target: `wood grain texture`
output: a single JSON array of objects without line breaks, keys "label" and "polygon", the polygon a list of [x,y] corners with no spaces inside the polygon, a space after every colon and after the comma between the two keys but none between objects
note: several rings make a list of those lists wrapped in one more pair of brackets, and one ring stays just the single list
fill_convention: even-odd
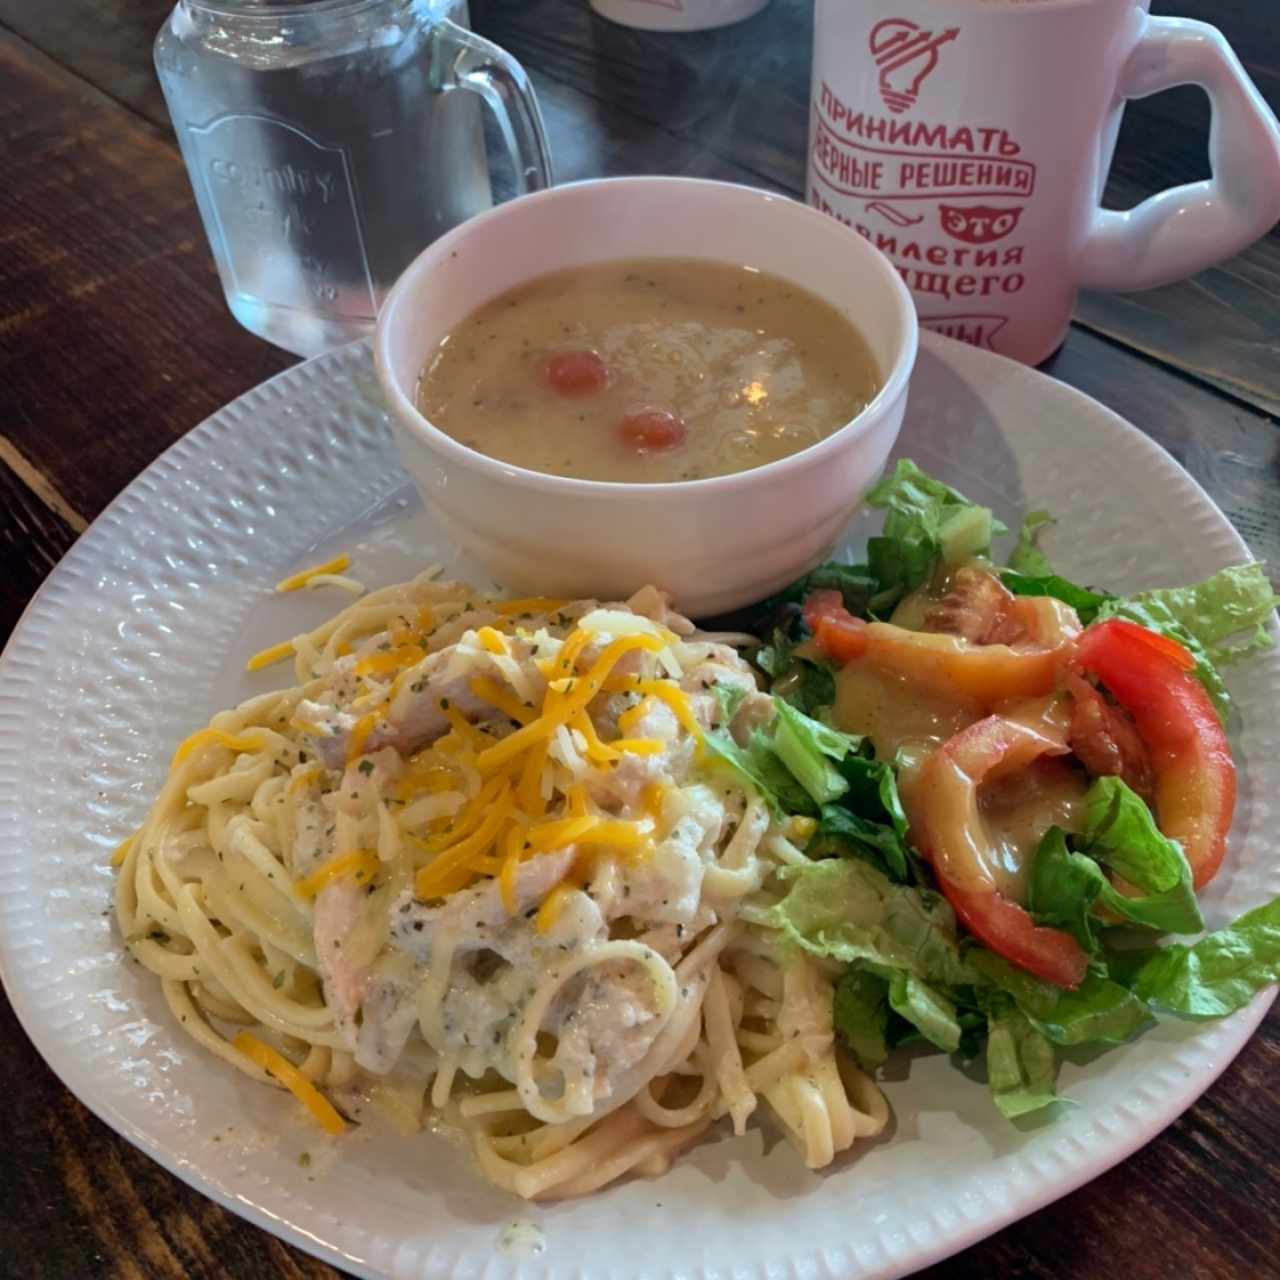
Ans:
[{"label": "wood grain texture", "polygon": [[[291,360],[242,332],[226,312],[179,161],[167,135],[12,39],[0,38],[0,138],[8,166],[0,192],[0,436],[18,451],[13,466],[0,460],[0,641],[77,530],[168,443],[218,406]],[[986,1277],[1246,1280],[1278,1274],[1280,1176],[1270,1155],[1280,1148],[1280,1015],[1273,1015],[1206,1097],[1157,1140],[1087,1187],[925,1273],[932,1280]],[[565,177],[602,165],[612,172],[662,169],[776,183],[795,160],[788,132],[804,114],[804,84],[788,41],[802,41],[802,13],[787,0],[777,0],[765,15],[782,44],[753,46],[746,27],[702,38],[698,55],[664,55],[667,43],[584,18],[580,1],[531,0],[528,5],[476,3],[477,26],[531,42],[526,60],[547,64],[536,73]],[[332,1278],[338,1273],[228,1214],[170,1176],[92,1117],[48,1071],[0,999],[0,1072],[8,1091],[10,1139],[0,1151],[6,1213],[0,1214],[0,1275],[74,1280],[219,1280],[223,1277]],[[1223,506],[1257,551],[1280,565],[1280,439],[1274,422],[1111,342],[1076,330],[1049,370],[1116,408],[1169,447]],[[0,0],[0,20],[25,24],[61,60],[163,125],[149,66],[149,39],[167,4]],[[1261,366],[1262,396],[1280,399],[1276,372]],[[745,63],[757,78],[751,96],[732,85]],[[754,131],[758,149],[737,149]]]},{"label": "wood grain texture", "polygon": [[0,184],[0,436],[16,448],[80,516],[89,519],[161,450],[229,398],[293,361],[230,322],[199,221],[172,144],[162,132],[120,110],[108,99],[0,34],[0,131],[7,148],[6,181]]}]

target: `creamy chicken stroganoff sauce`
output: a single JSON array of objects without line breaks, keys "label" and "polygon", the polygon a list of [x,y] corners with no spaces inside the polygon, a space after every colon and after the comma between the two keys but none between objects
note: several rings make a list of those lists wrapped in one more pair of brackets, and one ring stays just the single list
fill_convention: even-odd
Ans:
[{"label": "creamy chicken stroganoff sauce", "polygon": [[125,853],[118,895],[119,923],[137,959],[161,976],[172,1010],[195,1038],[249,1073],[290,1086],[330,1130],[370,1100],[411,1130],[433,1113],[470,1131],[484,1173],[526,1197],[582,1193],[632,1170],[656,1172],[721,1113],[741,1129],[762,1098],[815,1167],[885,1122],[884,1100],[866,1076],[833,1054],[832,985],[823,965],[786,952],[738,918],[743,902],[772,902],[771,878],[799,854],[792,826],[707,754],[704,736],[714,729],[742,735],[775,716],[751,669],[727,639],[698,633],[651,588],[624,603],[482,600],[462,584],[423,579],[373,594],[294,646],[298,684],[223,713],[179,749],[164,793]]}]

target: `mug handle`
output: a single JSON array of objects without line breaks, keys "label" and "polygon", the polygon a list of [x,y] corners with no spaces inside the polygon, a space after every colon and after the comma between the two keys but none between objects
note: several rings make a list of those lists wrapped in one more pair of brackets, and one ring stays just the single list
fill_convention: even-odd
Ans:
[{"label": "mug handle", "polygon": [[461,88],[476,92],[492,110],[515,167],[517,195],[550,187],[553,181],[550,151],[540,110],[530,79],[520,63],[500,47],[446,18],[436,27],[438,46],[446,55],[439,73],[439,85],[446,90]]},{"label": "mug handle", "polygon": [[1209,96],[1212,112],[1209,146],[1212,175],[1210,179],[1166,190],[1123,212],[1097,210],[1080,258],[1078,281],[1082,287],[1113,291],[1140,290],[1159,286],[1196,273],[1235,254],[1264,235],[1280,217],[1280,126],[1220,31],[1206,23],[1178,18],[1150,18],[1120,77],[1117,93],[1126,98],[1141,98],[1187,82],[1203,87]]}]

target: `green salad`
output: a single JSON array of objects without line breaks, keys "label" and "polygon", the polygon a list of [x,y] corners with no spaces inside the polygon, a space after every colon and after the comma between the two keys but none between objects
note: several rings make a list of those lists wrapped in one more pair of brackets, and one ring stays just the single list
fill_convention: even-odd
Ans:
[{"label": "green salad", "polygon": [[[1256,907],[1227,927],[1206,934],[1197,894],[1226,857],[1237,782],[1224,727],[1233,712],[1221,670],[1272,643],[1268,629],[1277,600],[1259,564],[1235,565],[1197,584],[1124,595],[1071,581],[1054,570],[1038,541],[1051,516],[1032,512],[1014,536],[987,510],[903,460],[867,497],[886,517],[862,564],[825,563],[768,604],[755,621],[763,644],[754,659],[770,681],[778,716],[743,740],[712,732],[707,744],[722,765],[758,790],[778,817],[787,816],[809,862],[782,870],[787,891],[773,903],[747,908],[752,922],[777,931],[790,945],[840,966],[833,1005],[836,1030],[863,1068],[875,1070],[901,1045],[930,1045],[965,1062],[984,1055],[993,1101],[1010,1118],[1053,1104],[1061,1048],[1125,1043],[1162,1015],[1199,1019],[1227,1016],[1280,976],[1280,900]],[[1072,791],[1072,804],[1046,813],[1020,851],[991,837],[989,802],[1037,772]],[[943,730],[886,748],[885,714],[865,701],[868,678],[960,708]],[[1010,548],[999,567],[991,544],[1002,539]],[[853,669],[862,683],[843,694],[841,682]]]}]

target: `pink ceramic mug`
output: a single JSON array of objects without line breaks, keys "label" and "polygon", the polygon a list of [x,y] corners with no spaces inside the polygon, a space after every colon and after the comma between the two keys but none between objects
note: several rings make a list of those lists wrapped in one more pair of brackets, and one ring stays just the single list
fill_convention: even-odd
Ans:
[{"label": "pink ceramic mug", "polygon": [[[888,254],[914,294],[921,325],[1033,364],[1049,356],[1066,334],[1078,287],[1138,291],[1193,274],[1242,250],[1280,218],[1280,127],[1220,32],[1205,23],[1147,15],[1148,0],[817,0],[807,193],[810,203],[844,221]],[[1103,212],[1099,203],[1125,101],[1187,82],[1204,87],[1214,108],[1209,147],[1213,178],[1162,192],[1126,212]]]}]

